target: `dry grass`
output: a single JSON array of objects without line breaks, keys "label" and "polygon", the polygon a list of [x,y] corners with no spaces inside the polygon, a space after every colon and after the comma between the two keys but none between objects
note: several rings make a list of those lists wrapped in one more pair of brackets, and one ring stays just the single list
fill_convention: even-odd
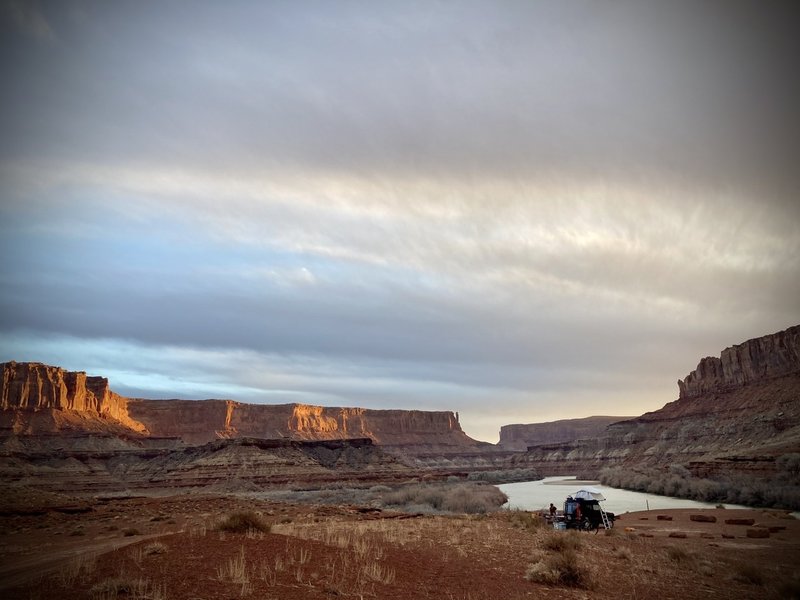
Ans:
[{"label": "dry grass", "polygon": [[147,556],[154,555],[162,554],[167,552],[168,547],[164,543],[160,542],[153,542],[143,547],[143,554]]},{"label": "dry grass", "polygon": [[515,527],[529,531],[534,531],[548,527],[548,523],[539,515],[531,512],[519,510],[509,510],[507,513],[509,522]]},{"label": "dry grass", "polygon": [[578,550],[582,545],[582,541],[578,533],[574,531],[570,531],[566,533],[554,533],[547,536],[541,543],[541,547],[546,550],[557,552],[571,551]]},{"label": "dry grass", "polygon": [[747,563],[740,563],[735,566],[732,578],[733,580],[741,583],[745,583],[750,585],[763,586],[765,582],[765,578],[763,573],[757,566]]},{"label": "dry grass", "polygon": [[532,582],[545,584],[590,589],[594,586],[590,571],[584,566],[585,560],[579,559],[578,555],[572,548],[549,554],[537,562],[529,565],[524,578]]},{"label": "dry grass", "polygon": [[66,588],[72,587],[78,580],[87,580],[91,574],[95,571],[96,565],[96,556],[92,555],[80,555],[70,561],[58,571],[57,576],[58,581]]},{"label": "dry grass", "polygon": [[151,584],[148,580],[140,578],[135,579],[121,576],[104,580],[94,585],[90,590],[93,600],[115,600],[120,597],[130,600],[166,600],[166,591],[164,587],[155,584]]},{"label": "dry grass", "polygon": [[247,572],[247,567],[244,547],[241,547],[239,554],[229,560],[221,566],[217,568],[217,579],[221,581],[225,581],[237,584],[242,584],[249,583],[249,578]]},{"label": "dry grass", "polygon": [[632,553],[630,549],[624,546],[620,546],[615,549],[612,553],[613,557],[624,560],[632,560]]},{"label": "dry grass", "polygon": [[245,534],[255,532],[268,533],[270,530],[270,525],[265,522],[260,516],[253,512],[236,512],[229,515],[221,522],[217,525],[217,529],[221,532],[236,533],[243,533]]},{"label": "dry grass", "polygon": [[687,565],[693,562],[695,558],[693,554],[689,552],[680,546],[669,546],[666,551],[667,556],[670,561],[683,565]]}]

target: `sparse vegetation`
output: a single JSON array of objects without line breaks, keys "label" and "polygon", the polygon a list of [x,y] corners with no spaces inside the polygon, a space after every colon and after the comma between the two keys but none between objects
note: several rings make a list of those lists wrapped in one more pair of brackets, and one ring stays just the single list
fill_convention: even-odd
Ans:
[{"label": "sparse vegetation", "polygon": [[547,555],[540,560],[528,566],[525,577],[528,581],[552,585],[560,585],[588,589],[593,587],[593,581],[589,572],[585,566],[581,567],[581,562],[574,550],[562,550]]},{"label": "sparse vegetation", "polygon": [[549,535],[542,541],[541,546],[546,550],[557,552],[573,551],[579,549],[582,545],[582,541],[580,535],[574,530],[564,533],[554,533]]},{"label": "sparse vegetation", "polygon": [[618,468],[606,468],[600,472],[600,481],[606,485],[648,493],[719,503],[725,502],[750,506],[769,507],[779,507],[796,510],[800,508],[800,477],[798,473],[800,462],[800,454],[789,454],[779,457],[775,462],[779,472],[771,479],[748,478],[717,480],[695,477],[686,468],[679,465],[671,465],[668,471],[640,471]]},{"label": "sparse vegetation", "polygon": [[253,512],[236,512],[229,515],[217,525],[217,530],[222,532],[235,533],[261,532],[267,534],[270,530],[270,526],[257,514]]},{"label": "sparse vegetation", "polygon": [[143,550],[144,555],[155,555],[162,554],[167,552],[167,547],[164,543],[158,542],[154,542],[145,546]]},{"label": "sparse vegetation", "polygon": [[549,527],[548,523],[539,515],[528,511],[518,510],[508,510],[507,513],[509,522],[516,527],[525,530],[532,531]]},{"label": "sparse vegetation", "polygon": [[674,545],[668,547],[666,550],[667,557],[673,562],[684,565],[690,564],[694,559],[694,555],[690,553],[681,546]]},{"label": "sparse vegetation", "polygon": [[486,471],[478,471],[468,474],[468,481],[482,481],[492,483],[505,483],[525,481],[534,481],[542,479],[538,471],[532,468],[520,468],[513,469]]},{"label": "sparse vegetation", "polygon": [[760,568],[749,563],[739,563],[735,568],[733,579],[735,581],[752,585],[760,586],[764,585],[765,581],[764,575]]},{"label": "sparse vegetation", "polygon": [[114,600],[123,596],[126,600],[165,600],[166,594],[163,586],[153,585],[148,580],[140,578],[135,579],[121,576],[104,580],[96,584],[90,589],[90,593],[93,599],[100,600]]},{"label": "sparse vegetation", "polygon": [[425,484],[407,485],[385,494],[380,498],[384,506],[403,507],[410,512],[417,512],[434,513],[439,512],[462,513],[477,513],[482,514],[499,509],[507,500],[507,496],[497,488],[493,486],[470,483],[460,484]]}]

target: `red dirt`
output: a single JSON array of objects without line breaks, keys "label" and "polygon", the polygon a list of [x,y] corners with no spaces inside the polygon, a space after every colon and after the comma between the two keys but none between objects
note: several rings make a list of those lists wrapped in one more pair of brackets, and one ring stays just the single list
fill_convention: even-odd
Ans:
[{"label": "red dirt", "polygon": [[[800,587],[789,582],[800,575],[800,523],[781,514],[758,511],[709,510],[702,513],[717,516],[716,524],[690,521],[691,509],[624,514],[610,535],[561,533],[544,528],[525,529],[512,514],[502,512],[487,516],[429,516],[399,520],[396,513],[361,512],[355,508],[293,505],[232,497],[184,496],[175,498],[120,500],[96,505],[90,513],[0,517],[0,593],[5,598],[131,598],[127,593],[111,594],[112,583],[144,581],[143,598],[189,600],[226,598],[281,599],[346,598],[425,599],[642,598],[657,592],[660,599],[790,598]],[[579,536],[578,562],[592,582],[589,589],[532,583],[524,578],[528,566],[553,552],[543,546],[551,537]],[[222,533],[212,528],[222,517],[237,510],[257,510],[273,527],[273,533],[256,535]],[[747,539],[745,526],[725,525],[724,518],[753,518],[765,527],[787,527],[763,539]],[[237,584],[223,572],[243,556],[246,576]],[[136,528],[141,535],[124,536],[125,528]],[[687,534],[685,539],[668,538],[673,531]],[[657,514],[669,514],[673,521],[657,521]],[[80,570],[75,557],[83,557]]]}]

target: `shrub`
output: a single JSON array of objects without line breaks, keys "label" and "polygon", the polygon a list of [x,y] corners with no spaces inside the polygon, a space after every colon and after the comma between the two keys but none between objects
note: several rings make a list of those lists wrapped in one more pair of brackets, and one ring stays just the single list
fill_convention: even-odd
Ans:
[{"label": "shrub", "polygon": [[690,562],[694,557],[681,546],[669,546],[666,550],[667,557],[672,561],[676,563],[682,564],[686,564]]},{"label": "shrub", "polygon": [[508,516],[509,522],[515,527],[526,530],[534,530],[546,527],[548,526],[547,522],[539,515],[527,511],[517,510],[508,510]]},{"label": "shrub", "polygon": [[459,484],[414,484],[404,486],[384,495],[381,500],[384,506],[394,506],[403,507],[409,512],[413,506],[415,512],[421,512],[484,513],[496,510],[507,501],[507,496],[498,489],[492,486],[469,483]]},{"label": "shrub", "polygon": [[143,552],[146,555],[164,554],[167,550],[167,546],[160,542],[153,542],[144,547]]},{"label": "shrub", "polygon": [[589,571],[579,565],[577,554],[572,550],[565,551],[547,555],[546,557],[539,561],[530,565],[526,571],[525,578],[530,582],[581,588],[591,588],[593,584]]},{"label": "shrub", "polygon": [[547,550],[555,552],[564,552],[577,550],[582,546],[582,540],[574,530],[567,533],[554,533],[545,538],[542,543],[542,547]]},{"label": "shrub", "polygon": [[138,529],[134,528],[127,528],[123,530],[123,534],[125,537],[129,537],[139,535],[141,535],[141,533]]},{"label": "shrub", "polygon": [[246,533],[255,531],[267,533],[271,530],[269,524],[265,523],[261,517],[255,513],[249,512],[236,512],[229,515],[221,522],[217,525],[217,530],[232,533]]},{"label": "shrub", "polygon": [[734,581],[740,582],[753,585],[762,586],[764,583],[764,576],[757,566],[747,563],[740,563],[736,568],[733,577]]},{"label": "shrub", "polygon": [[612,555],[617,558],[625,560],[629,560],[632,559],[632,553],[629,548],[621,546],[615,549]]}]

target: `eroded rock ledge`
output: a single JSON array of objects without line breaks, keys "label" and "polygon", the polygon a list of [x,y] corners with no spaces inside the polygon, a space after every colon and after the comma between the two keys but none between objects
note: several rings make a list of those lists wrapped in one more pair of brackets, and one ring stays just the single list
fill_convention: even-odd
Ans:
[{"label": "eroded rock ledge", "polygon": [[695,370],[678,382],[681,399],[695,398],[711,392],[729,391],[753,382],[757,382],[800,372],[800,324],[777,333],[749,340],[741,344],[726,348],[719,357],[707,357],[702,359]]}]

